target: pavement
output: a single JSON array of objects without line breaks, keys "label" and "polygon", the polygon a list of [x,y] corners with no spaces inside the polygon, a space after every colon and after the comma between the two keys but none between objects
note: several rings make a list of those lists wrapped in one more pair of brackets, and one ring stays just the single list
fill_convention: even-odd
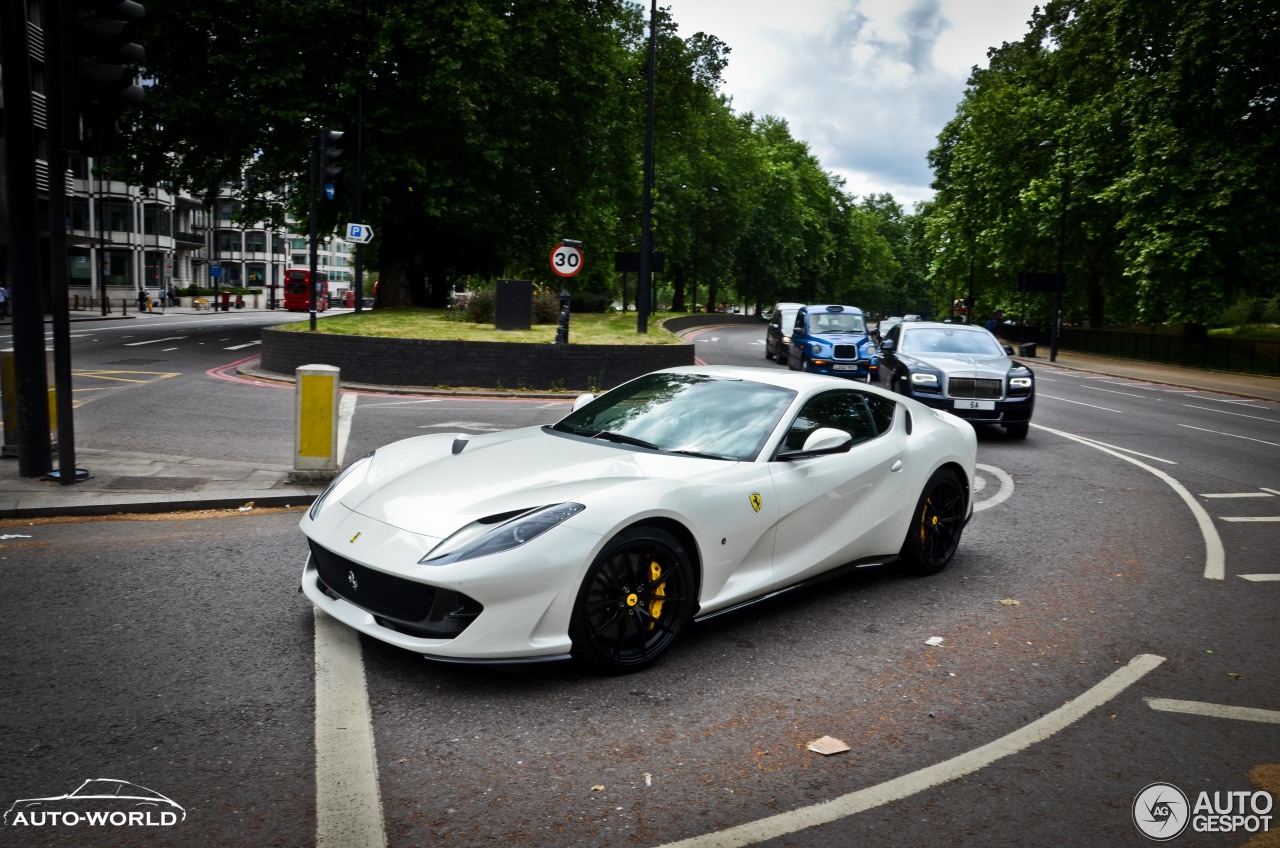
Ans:
[{"label": "pavement", "polygon": [[[91,471],[88,479],[68,484],[39,477],[21,477],[16,457],[0,457],[0,519],[176,512],[198,510],[243,510],[272,507],[297,507],[310,504],[323,490],[325,483],[295,481],[292,467],[286,462],[275,466],[199,457],[77,448],[76,466]],[[1280,377],[1221,372],[1060,351],[1052,365],[1044,355],[1026,361],[1033,369],[1062,368],[1280,403]],[[396,387],[396,391],[427,395],[442,393],[435,387]],[[291,376],[263,374],[251,361],[244,370],[257,376],[291,380]],[[89,313],[73,313],[73,320],[105,320]],[[191,313],[195,310],[180,307],[167,309],[167,314]],[[55,470],[60,464],[56,449],[53,458]],[[86,436],[78,425],[77,440]],[[129,318],[147,318],[130,313]]]}]

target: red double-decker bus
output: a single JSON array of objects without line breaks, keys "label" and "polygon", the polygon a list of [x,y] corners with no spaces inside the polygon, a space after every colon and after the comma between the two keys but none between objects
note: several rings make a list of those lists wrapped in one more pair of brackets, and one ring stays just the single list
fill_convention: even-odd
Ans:
[{"label": "red double-decker bus", "polygon": [[[311,311],[310,271],[306,269],[290,269],[285,271],[283,306],[287,311]],[[317,272],[315,286],[315,307],[317,311],[326,311],[329,306],[329,288],[326,272]]]}]

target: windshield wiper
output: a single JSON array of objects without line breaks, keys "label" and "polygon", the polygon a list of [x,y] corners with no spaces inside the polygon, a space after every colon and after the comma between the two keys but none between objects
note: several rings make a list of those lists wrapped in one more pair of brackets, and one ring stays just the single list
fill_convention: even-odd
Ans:
[{"label": "windshield wiper", "polygon": [[663,449],[664,453],[719,460],[733,460],[733,458],[727,456],[685,449]]},{"label": "windshield wiper", "polygon": [[647,441],[623,434],[611,431],[599,431],[590,437],[594,439],[601,439],[617,443],[641,447],[654,450],[659,450],[657,445]]}]

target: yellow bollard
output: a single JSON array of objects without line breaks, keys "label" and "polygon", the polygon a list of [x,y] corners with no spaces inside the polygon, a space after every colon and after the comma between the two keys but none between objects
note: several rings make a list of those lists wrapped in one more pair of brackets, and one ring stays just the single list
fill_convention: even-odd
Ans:
[{"label": "yellow bollard", "polygon": [[[0,408],[3,419],[3,442],[0,448],[0,456],[15,457],[19,455],[18,448],[15,355],[13,351],[0,352]],[[56,389],[53,383],[54,375],[53,352],[46,350],[46,373],[48,382],[48,396],[51,444],[56,445],[57,416],[56,411]]]},{"label": "yellow bollard", "polygon": [[295,408],[295,444],[291,482],[316,482],[329,480],[336,476],[338,469],[337,459],[340,369],[333,366],[314,364],[297,367],[295,373],[296,379]]}]

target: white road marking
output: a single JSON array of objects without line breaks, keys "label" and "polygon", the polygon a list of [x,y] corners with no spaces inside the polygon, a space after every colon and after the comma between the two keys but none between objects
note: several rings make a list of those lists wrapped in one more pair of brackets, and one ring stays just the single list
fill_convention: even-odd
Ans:
[{"label": "white road marking", "polygon": [[1177,465],[1178,463],[1174,461],[1142,453],[1134,450],[1084,437],[1076,437],[1081,440],[1105,447],[1142,457],[1148,459],[1166,464]]},{"label": "white road marking", "polygon": [[1263,440],[1217,431],[1192,426],[1183,424],[1178,424],[1177,426],[1209,433],[1219,435],[1237,438],[1260,443],[1272,446],[1280,447],[1280,444]]},{"label": "white road marking", "polygon": [[441,400],[437,398],[432,398],[428,399],[423,399],[404,401],[397,401],[369,404],[365,405],[379,408],[384,407],[432,403],[437,403]]},{"label": "white road marking", "polygon": [[1147,397],[1149,396],[1127,392],[1123,392],[1111,389],[1107,389],[1096,386],[1084,385],[1083,388],[1091,389],[1093,390],[1139,398]]},{"label": "white road marking", "polygon": [[1245,400],[1223,397],[1202,396],[1190,394],[1186,397],[1203,400],[1247,406],[1251,408],[1264,409],[1267,407],[1252,406],[1255,402],[1253,399]]},{"label": "white road marking", "polygon": [[1173,712],[1211,717],[1267,723],[1280,723],[1280,711],[1224,705],[1202,702],[1156,698],[1144,698],[1150,708],[1160,711]]},{"label": "white road marking", "polygon": [[1228,411],[1187,404],[1182,404],[1189,408],[1193,408],[1205,411],[1212,411],[1219,414],[1224,414],[1250,418],[1265,421],[1271,423],[1280,423],[1275,419],[1267,418]]},{"label": "white road marking", "polygon": [[162,349],[161,353],[162,352],[169,352],[180,349],[177,347],[171,347],[173,348]]},{"label": "white road marking", "polygon": [[261,344],[261,340],[256,340],[244,344],[233,346],[229,346],[223,349],[231,351],[239,350]]},{"label": "white road marking", "polygon": [[357,394],[345,393],[340,396],[338,414],[338,437],[336,461],[339,467],[343,467],[343,460],[348,441],[357,400]]},{"label": "white road marking", "polygon": [[667,844],[659,848],[740,848],[839,820],[876,807],[903,799],[977,771],[999,760],[1017,753],[1062,731],[1091,711],[1113,699],[1166,660],[1162,657],[1144,654],[1137,657],[1079,696],[1053,711],[999,739],[945,761],[868,788],[811,806],[797,809],[720,831]]},{"label": "white road marking", "polygon": [[1101,410],[1106,411],[1119,413],[1119,410],[1098,406],[1092,404],[1071,400],[1064,398],[1038,393],[1038,397],[1047,398],[1084,406]]},{"label": "white road marking", "polygon": [[358,632],[334,619],[318,608],[314,608],[315,649],[316,844],[318,848],[385,848],[386,842],[370,711]]},{"label": "white road marking", "polygon": [[[1014,482],[1010,475],[998,467],[978,463],[976,467],[995,477],[1000,483],[1000,487],[996,494],[980,502],[974,504],[974,511],[978,512],[1003,503],[1014,493]],[[981,487],[975,485],[975,489],[985,488],[985,484]]]},{"label": "white road marking", "polygon": [[1200,497],[1207,498],[1213,498],[1217,499],[1236,498],[1272,497],[1274,493],[1263,491],[1258,492],[1230,493],[1202,493]]},{"label": "white road marking", "polygon": [[1189,491],[1178,481],[1164,472],[1136,459],[1105,447],[1082,437],[1036,424],[1031,426],[1089,446],[1145,469],[1165,482],[1183,499],[1195,518],[1203,538],[1205,547],[1205,567],[1203,576],[1207,579],[1224,580],[1225,568],[1225,553],[1221,540],[1210,516]]},{"label": "white road marking", "polygon": [[168,341],[181,340],[188,338],[184,336],[179,337],[168,337],[146,341],[126,343],[122,346],[139,346]]},{"label": "white road marking", "polygon": [[1280,516],[1253,516],[1251,517],[1222,517],[1222,521],[1239,523],[1258,522],[1280,522]]},{"label": "white road marking", "polygon": [[1262,491],[1271,493],[1271,494],[1280,496],[1280,490],[1278,490],[1262,487]]},{"label": "white road marking", "polygon": [[1280,582],[1280,574],[1252,574],[1248,575],[1238,575],[1243,579],[1253,582]]}]

